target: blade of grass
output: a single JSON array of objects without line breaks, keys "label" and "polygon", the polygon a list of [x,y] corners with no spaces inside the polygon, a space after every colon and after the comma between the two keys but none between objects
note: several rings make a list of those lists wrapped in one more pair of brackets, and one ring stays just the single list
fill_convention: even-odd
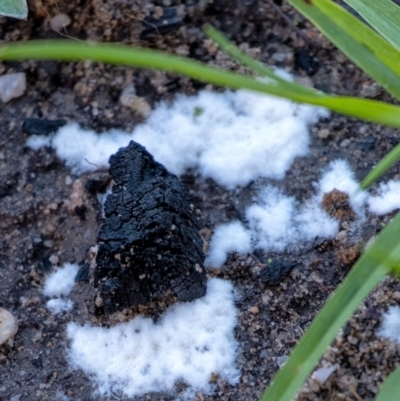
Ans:
[{"label": "blade of grass", "polygon": [[398,239],[400,235],[400,213],[386,227],[358,261],[345,279],[325,305],[308,329],[288,360],[275,377],[271,385],[262,396],[260,401],[292,401],[306,379],[313,370],[326,349],[333,340],[340,329],[354,312],[362,301],[385,275],[398,268],[398,262],[400,258],[400,243]]},{"label": "blade of grass", "polygon": [[390,43],[400,51],[400,7],[392,1],[388,0],[343,0],[355,10],[379,33]]},{"label": "blade of grass", "polygon": [[375,401],[390,401],[397,400],[399,396],[400,392],[400,367],[398,367],[384,382],[381,386],[378,394]]},{"label": "blade of grass", "polygon": [[363,179],[360,185],[360,189],[365,189],[384,174],[388,170],[396,163],[400,160],[400,145],[395,146],[389,153],[382,158],[375,168],[371,170],[369,174]]},{"label": "blade of grass", "polygon": [[27,0],[1,0],[0,3],[0,15],[22,19],[27,19],[28,9],[26,1]]},{"label": "blade of grass", "polygon": [[[321,94],[311,89],[307,88],[295,83],[289,82],[277,76],[272,69],[256,60],[253,59],[244,53],[217,30],[210,25],[205,25],[204,31],[208,37],[215,41],[220,47],[223,50],[240,63],[250,68],[262,76],[266,76],[275,80],[282,84],[301,92],[313,94],[316,96],[320,96]],[[360,184],[361,189],[365,189],[381,176],[400,159],[400,147],[396,148],[382,159],[375,168],[367,176]],[[352,2],[355,0],[345,0],[348,2]]]},{"label": "blade of grass", "polygon": [[274,80],[280,84],[296,91],[316,96],[319,96],[323,93],[301,85],[294,82],[287,81],[276,74],[273,69],[258,61],[250,57],[239,49],[238,47],[231,42],[220,32],[210,25],[206,24],[203,29],[206,35],[211,39],[218,44],[220,48],[241,64],[251,69],[259,75],[268,77]]},{"label": "blade of grass", "polygon": [[296,9],[312,22],[344,53],[365,72],[378,82],[384,88],[390,93],[398,99],[400,99],[400,52],[385,40],[381,36],[337,4],[330,0],[313,0],[309,1],[301,0],[288,0]]},{"label": "blade of grass", "polygon": [[321,94],[317,96],[291,89],[276,82],[264,82],[229,71],[224,71],[200,62],[154,50],[135,48],[126,45],[108,44],[90,44],[64,40],[51,40],[49,41],[33,41],[9,44],[0,46],[0,60],[44,60],[49,59],[61,61],[91,60],[100,62],[161,70],[184,75],[205,82],[228,87],[234,89],[244,89],[286,98],[295,101],[328,108],[334,111],[373,122],[390,126],[400,128],[400,107],[371,100],[340,96],[330,96]]}]

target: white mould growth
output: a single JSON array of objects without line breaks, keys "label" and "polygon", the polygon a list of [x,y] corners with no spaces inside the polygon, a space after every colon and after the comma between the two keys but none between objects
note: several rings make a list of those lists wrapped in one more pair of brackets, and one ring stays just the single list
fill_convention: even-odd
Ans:
[{"label": "white mould growth", "polygon": [[193,302],[176,305],[169,308],[157,323],[148,318],[138,317],[126,323],[122,323],[110,328],[83,326],[72,323],[68,324],[67,333],[71,343],[68,358],[73,367],[83,370],[96,386],[98,394],[106,396],[116,393],[129,397],[139,396],[149,392],[172,391],[177,381],[182,381],[188,385],[192,391],[211,392],[210,378],[213,372],[233,385],[239,381],[240,373],[235,362],[237,350],[237,343],[234,336],[234,328],[237,321],[234,300],[233,286],[229,282],[218,279],[211,279],[208,283],[207,295]]},{"label": "white mould growth", "polygon": [[65,296],[69,294],[73,287],[75,282],[75,277],[80,267],[76,264],[72,264],[66,263],[63,267],[59,268],[47,277],[45,283],[43,290],[43,295],[50,297],[56,297],[64,295]]},{"label": "white mould growth", "polygon": [[320,198],[322,199],[323,195],[335,189],[347,193],[349,196],[351,205],[355,212],[362,216],[364,212],[363,207],[366,201],[367,195],[366,193],[361,191],[358,182],[356,181],[354,173],[347,162],[343,160],[338,160],[331,162],[328,168],[324,173],[321,179],[317,184]]},{"label": "white mould growth", "polygon": [[45,296],[53,298],[46,302],[46,306],[51,313],[56,314],[63,312],[67,312],[71,310],[73,306],[73,302],[71,300],[62,298],[69,295],[75,283],[75,277],[79,269],[78,264],[71,264],[67,263],[53,272],[47,277],[42,291]]},{"label": "white mould growth", "polygon": [[232,221],[232,222],[218,226],[215,230],[210,245],[210,250],[207,258],[205,261],[205,265],[209,267],[216,268],[220,267],[225,263],[228,252],[237,252],[243,254],[250,252],[252,250],[250,233],[240,221]]},{"label": "white mould growth", "polygon": [[391,306],[383,316],[382,325],[377,334],[383,337],[388,338],[400,344],[400,306]]},{"label": "white mould growth", "polygon": [[70,299],[66,300],[59,298],[53,298],[55,299],[50,299],[46,304],[47,309],[51,311],[50,312],[54,314],[58,314],[62,312],[66,312],[70,311],[73,307],[73,303]]},{"label": "white mould growth", "polygon": [[377,196],[369,196],[368,202],[369,210],[373,213],[379,215],[383,215],[391,212],[396,209],[400,209],[400,181],[394,181],[392,180],[386,183],[382,183],[378,188],[378,192]]},{"label": "white mould growth", "polygon": [[108,158],[120,148],[127,145],[131,139],[145,146],[150,153],[171,172],[180,175],[190,168],[197,168],[202,175],[213,179],[228,188],[246,184],[259,177],[282,179],[295,157],[307,155],[309,142],[308,126],[329,114],[326,110],[309,106],[299,105],[292,102],[265,95],[256,94],[244,91],[216,93],[208,91],[203,91],[195,96],[178,95],[172,105],[164,102],[158,104],[146,122],[136,127],[130,135],[116,129],[99,135],[92,131],[83,130],[76,123],[62,127],[53,138],[46,142],[40,137],[30,137],[27,143],[33,149],[50,144],[61,159],[77,173],[108,166]]}]

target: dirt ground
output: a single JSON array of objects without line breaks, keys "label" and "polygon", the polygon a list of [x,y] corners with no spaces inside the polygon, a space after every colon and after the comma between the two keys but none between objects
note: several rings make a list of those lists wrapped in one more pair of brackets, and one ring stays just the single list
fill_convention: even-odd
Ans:
[{"label": "dirt ground", "polygon": [[[138,111],[122,105],[119,100],[122,90],[133,82],[139,95],[152,106],[158,101],[173,99],[176,93],[196,93],[204,84],[170,74],[86,62],[68,63],[27,61],[0,63],[0,73],[25,72],[28,80],[26,94],[0,107],[0,306],[10,311],[19,320],[19,330],[12,345],[0,347],[0,400],[105,400],[92,395],[93,387],[84,372],[71,370],[65,358],[67,321],[78,318],[78,307],[66,314],[52,315],[46,308],[41,289],[45,276],[55,266],[85,260],[87,248],[95,243],[101,220],[97,200],[86,193],[84,203],[87,208],[84,220],[68,206],[78,180],[49,149],[34,151],[25,146],[27,137],[22,130],[23,120],[30,117],[67,120],[101,132],[113,127],[129,131],[143,119]],[[142,0],[76,0],[72,1],[30,0],[28,22],[0,18],[0,43],[32,39],[63,38],[49,28],[50,18],[60,13],[67,13],[72,21],[63,34],[79,40],[119,42],[150,47],[188,56],[215,65],[236,70],[241,69],[212,44],[202,33],[202,25],[208,21],[221,30],[232,40],[267,64],[286,68],[304,83],[331,93],[369,97],[391,101],[388,96],[287,5],[280,7],[266,0]],[[238,302],[239,322],[235,333],[240,346],[239,364],[242,374],[239,385],[232,386],[215,377],[216,392],[211,396],[198,394],[197,400],[249,401],[258,399],[279,367],[278,362],[289,353],[321,307],[349,270],[359,247],[377,233],[392,216],[370,217],[356,238],[345,231],[341,238],[323,242],[316,240],[314,246],[298,254],[261,255],[261,259],[275,258],[295,261],[295,268],[279,285],[272,286],[261,283],[257,274],[264,265],[257,255],[231,256],[223,268],[211,275],[232,280],[240,295]],[[400,348],[374,335],[384,310],[400,301],[400,285],[394,279],[385,279],[360,308],[326,353],[322,363],[339,364],[340,368],[322,386],[310,379],[298,400],[373,400],[379,385],[400,361]],[[347,159],[360,180],[400,139],[399,132],[338,115],[333,114],[311,129],[312,143],[309,156],[296,159],[284,181],[273,184],[284,186],[287,193],[301,200],[309,196],[313,182],[319,178],[321,169],[337,158]],[[216,224],[240,217],[241,211],[256,192],[257,184],[238,191],[228,191],[192,173],[183,177],[194,203],[203,215],[203,236],[207,240]],[[154,29],[155,18],[171,8],[179,23],[162,30]],[[150,394],[140,398],[144,400],[174,400],[176,395]],[[397,165],[384,178],[400,178]]]}]

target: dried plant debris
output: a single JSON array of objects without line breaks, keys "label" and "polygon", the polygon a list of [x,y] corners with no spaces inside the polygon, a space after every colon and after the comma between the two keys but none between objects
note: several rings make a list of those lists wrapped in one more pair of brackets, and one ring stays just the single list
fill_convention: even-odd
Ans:
[{"label": "dried plant debris", "polygon": [[330,216],[340,220],[341,222],[344,221],[350,222],[356,220],[356,215],[352,208],[350,204],[350,199],[348,194],[342,191],[336,189],[335,189],[323,195],[322,206],[323,208]]},{"label": "dried plant debris", "polygon": [[170,173],[149,154],[143,146],[131,141],[129,145],[110,157],[110,173],[115,183],[104,205],[105,220],[98,235],[99,246],[94,273],[95,286],[100,294],[95,304],[104,308],[104,312],[108,314],[137,305],[145,305],[173,294],[181,301],[190,301],[206,295],[206,276],[203,264],[204,260],[197,216],[189,202],[188,195],[183,185],[176,176]]}]

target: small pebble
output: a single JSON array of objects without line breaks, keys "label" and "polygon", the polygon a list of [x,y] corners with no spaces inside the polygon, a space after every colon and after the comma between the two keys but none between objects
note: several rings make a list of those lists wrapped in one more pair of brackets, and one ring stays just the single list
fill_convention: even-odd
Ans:
[{"label": "small pebble", "polygon": [[369,83],[365,83],[361,91],[361,97],[374,98],[378,96],[382,93],[382,88],[376,83],[374,82],[370,84]]},{"label": "small pebble", "polygon": [[15,73],[11,74],[8,74],[0,76],[0,99],[5,103],[9,102],[12,99],[22,96],[25,91],[26,87],[26,77],[25,73]]},{"label": "small pebble", "polygon": [[288,358],[289,357],[285,355],[283,356],[278,356],[276,360],[279,367],[280,368],[282,367]]},{"label": "small pebble", "polygon": [[119,100],[122,105],[131,109],[144,118],[148,118],[151,113],[152,109],[148,102],[143,98],[136,95],[135,87],[131,84],[124,88],[122,92]]},{"label": "small pebble", "polygon": [[0,345],[1,345],[8,341],[13,339],[18,330],[18,323],[16,318],[10,313],[6,310],[2,308],[0,308]]},{"label": "small pebble", "polygon": [[285,54],[283,53],[277,52],[272,55],[272,59],[278,62],[283,62],[285,59]]},{"label": "small pebble", "polygon": [[61,32],[64,28],[71,24],[71,20],[69,16],[65,14],[59,14],[57,15],[51,19],[50,23],[50,27],[53,31],[57,32]]},{"label": "small pebble", "polygon": [[320,368],[314,371],[312,375],[312,378],[318,382],[320,384],[324,384],[331,374],[339,368],[339,364],[335,364],[335,365],[327,367]]},{"label": "small pebble", "polygon": [[330,135],[330,131],[327,129],[322,129],[318,131],[318,137],[322,139],[327,139]]},{"label": "small pebble", "polygon": [[251,314],[255,315],[259,313],[259,308],[256,306],[254,306],[249,309],[249,310]]},{"label": "small pebble", "polygon": [[346,147],[352,142],[348,139],[345,139],[340,143],[340,147]]},{"label": "small pebble", "polygon": [[56,255],[52,255],[49,257],[49,261],[53,264],[51,265],[57,265],[59,261],[59,257]]}]

